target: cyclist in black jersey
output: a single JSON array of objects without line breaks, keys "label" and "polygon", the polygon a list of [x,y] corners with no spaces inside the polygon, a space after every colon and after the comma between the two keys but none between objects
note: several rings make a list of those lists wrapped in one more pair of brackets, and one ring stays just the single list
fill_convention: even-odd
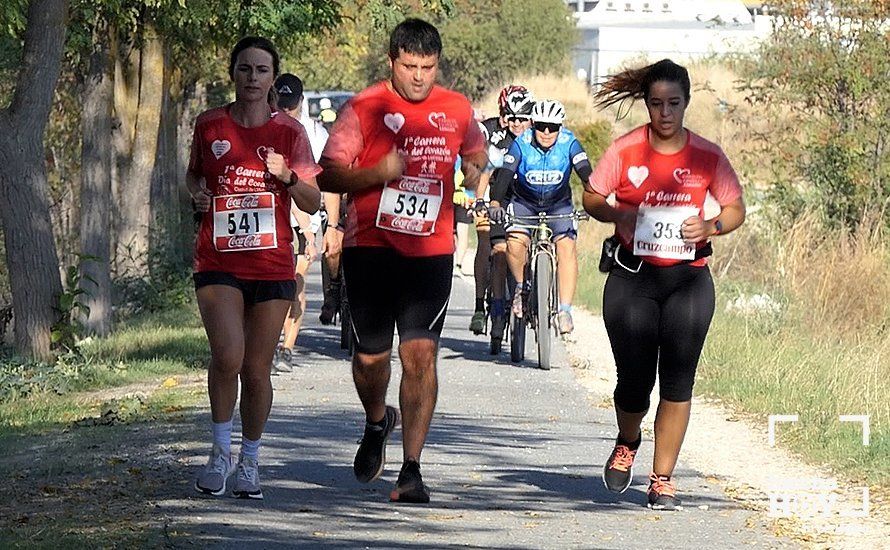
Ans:
[{"label": "cyclist in black jersey", "polygon": [[[502,161],[496,160],[492,163],[496,171],[483,174],[477,192],[477,199],[473,209],[476,214],[478,237],[477,255],[475,264],[476,282],[476,309],[469,329],[480,334],[484,328],[484,298],[486,289],[491,285],[491,308],[490,315],[492,320],[491,335],[492,341],[502,339],[507,320],[505,291],[507,273],[506,252],[506,232],[502,223],[491,223],[487,215],[485,200],[489,181],[496,175]],[[483,121],[490,147],[489,158],[501,159],[515,139],[530,127],[534,100],[530,92],[523,86],[508,86],[503,89],[499,97],[500,116]],[[491,256],[491,267],[489,272],[489,256]],[[501,206],[496,201],[491,206]]]}]

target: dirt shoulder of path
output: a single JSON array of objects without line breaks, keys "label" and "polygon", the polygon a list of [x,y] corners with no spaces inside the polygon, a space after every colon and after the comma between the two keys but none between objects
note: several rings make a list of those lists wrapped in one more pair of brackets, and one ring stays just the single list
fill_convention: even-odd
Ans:
[{"label": "dirt shoulder of path", "polygon": [[[730,408],[718,400],[697,396],[693,399],[692,416],[679,461],[720,482],[728,496],[745,507],[758,512],[758,516],[778,535],[787,536],[811,548],[881,548],[890,537],[890,509],[885,496],[871,489],[869,517],[843,517],[836,513],[828,517],[796,515],[788,518],[770,517],[770,495],[792,482],[813,481],[821,487],[834,484],[840,489],[832,493],[838,498],[835,509],[847,511],[862,510],[861,490],[845,488],[846,484],[832,475],[828,469],[810,465],[783,448],[769,446],[767,424]],[[612,408],[612,395],[615,384],[615,368],[607,334],[601,317],[577,308],[574,315],[575,331],[565,342],[577,379],[589,391],[591,401],[596,407]],[[651,444],[654,414],[649,414],[644,422],[644,444]],[[651,402],[656,403],[658,386]],[[678,484],[682,492],[682,478]]]}]

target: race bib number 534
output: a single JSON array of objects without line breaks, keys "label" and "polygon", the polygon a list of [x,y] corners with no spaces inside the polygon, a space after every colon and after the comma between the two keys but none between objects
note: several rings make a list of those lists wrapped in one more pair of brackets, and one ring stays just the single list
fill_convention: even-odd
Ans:
[{"label": "race bib number 534", "polygon": [[275,198],[271,192],[249,194],[229,195],[213,197],[213,236],[216,250],[221,252],[261,250],[277,247],[277,236],[275,216]]},{"label": "race bib number 534", "polygon": [[638,210],[634,240],[634,254],[638,256],[652,256],[665,259],[692,260],[695,256],[696,245],[685,243],[681,236],[681,225],[687,218],[698,215],[699,209],[693,206],[667,206],[651,207],[641,206]]},{"label": "race bib number 534", "polygon": [[403,176],[400,180],[387,183],[381,196],[376,222],[377,227],[386,230],[422,236],[427,236],[434,232],[442,202],[443,192],[443,183],[437,180],[407,176]]}]

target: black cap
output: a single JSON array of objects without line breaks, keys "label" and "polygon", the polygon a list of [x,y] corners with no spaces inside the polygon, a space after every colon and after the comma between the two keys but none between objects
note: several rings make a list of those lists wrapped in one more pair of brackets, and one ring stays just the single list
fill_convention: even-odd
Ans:
[{"label": "black cap", "polygon": [[298,106],[303,93],[303,84],[301,79],[295,75],[288,73],[284,73],[277,78],[274,85],[278,95],[278,107],[285,109],[292,109]]}]

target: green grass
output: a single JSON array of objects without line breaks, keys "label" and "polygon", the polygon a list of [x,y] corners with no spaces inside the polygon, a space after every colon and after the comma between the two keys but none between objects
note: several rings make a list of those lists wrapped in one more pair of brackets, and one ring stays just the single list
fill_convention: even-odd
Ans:
[{"label": "green grass", "polygon": [[[137,317],[124,324],[108,337],[85,342],[81,347],[82,357],[63,357],[51,367],[27,365],[19,367],[20,379],[33,380],[38,371],[44,380],[25,397],[7,399],[0,403],[0,435],[12,433],[18,434],[52,429],[93,413],[101,402],[87,392],[137,384],[159,384],[165,377],[193,373],[205,368],[208,357],[206,338],[194,304],[176,309]],[[1,367],[8,370],[16,367],[11,362]]]},{"label": "green grass", "polygon": [[[800,453],[810,461],[828,465],[849,478],[885,486],[890,482],[890,440],[888,432],[890,401],[886,397],[890,388],[890,359],[880,352],[885,344],[879,336],[864,336],[860,342],[819,340],[801,330],[793,318],[745,317],[725,312],[719,304],[703,354],[697,380],[697,391],[715,395],[727,402],[753,413],[766,425],[768,414],[798,414],[800,421],[794,424],[783,424],[777,436],[778,444]],[[862,446],[861,424],[839,422],[838,415],[870,415],[870,446]]]},{"label": "green grass", "polygon": [[577,303],[593,313],[602,314],[602,296],[606,275],[598,271],[600,250],[581,245],[578,249],[578,258],[579,274],[576,295]]}]

